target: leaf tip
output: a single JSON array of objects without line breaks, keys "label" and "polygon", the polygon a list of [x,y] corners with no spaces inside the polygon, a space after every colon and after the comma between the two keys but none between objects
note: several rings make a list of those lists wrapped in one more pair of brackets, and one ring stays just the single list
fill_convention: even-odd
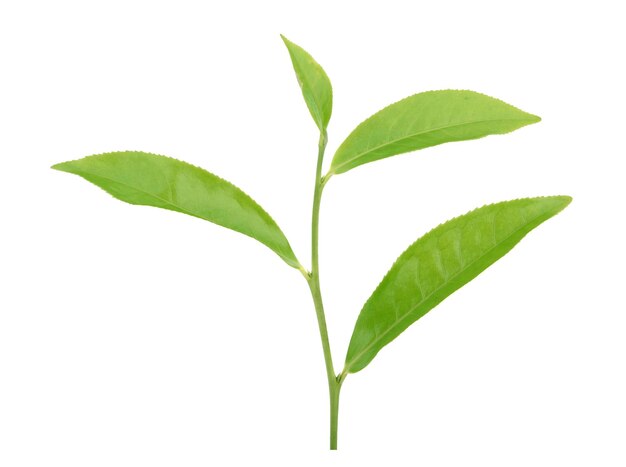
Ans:
[{"label": "leaf tip", "polygon": [[67,172],[67,162],[60,162],[62,163],[57,163],[51,166],[50,168],[54,170],[63,171]]},{"label": "leaf tip", "polygon": [[560,213],[571,203],[573,199],[571,196],[563,195],[558,195],[554,196],[549,196],[533,198],[537,201],[544,201],[549,204],[544,207],[550,213],[549,216],[550,217],[554,216]]},{"label": "leaf tip", "polygon": [[572,197],[568,195],[562,195],[557,197],[561,200],[563,208],[567,207],[573,200],[573,197]]},{"label": "leaf tip", "polygon": [[285,45],[289,48],[293,43],[282,34],[280,34],[280,37]]}]

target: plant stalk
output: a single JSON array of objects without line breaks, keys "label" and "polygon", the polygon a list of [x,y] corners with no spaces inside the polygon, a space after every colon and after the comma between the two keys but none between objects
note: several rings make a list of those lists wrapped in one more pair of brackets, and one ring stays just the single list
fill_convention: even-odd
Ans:
[{"label": "plant stalk", "polygon": [[306,277],[314,303],[322,345],[328,382],[330,402],[330,450],[337,450],[338,411],[340,387],[343,380],[336,377],[334,370],[331,351],[321,293],[319,275],[318,245],[319,235],[319,214],[324,181],[322,177],[322,168],[324,153],[327,141],[327,132],[321,131],[318,146],[318,155],[316,171],[314,196],[312,214],[312,231],[311,240],[312,244],[311,255],[312,268],[310,273]]}]

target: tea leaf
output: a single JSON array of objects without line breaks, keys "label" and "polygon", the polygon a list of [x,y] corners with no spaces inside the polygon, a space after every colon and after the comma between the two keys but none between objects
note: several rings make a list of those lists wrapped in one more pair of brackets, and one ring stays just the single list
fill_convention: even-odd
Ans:
[{"label": "tea leaf", "polygon": [[528,198],[502,202],[482,207],[440,225],[416,241],[399,257],[365,304],[357,320],[349,346],[344,371],[354,373],[366,367],[380,350],[449,295],[470,281],[513,248],[527,233],[562,210],[572,201],[567,195],[550,197]]},{"label": "tea leaf", "polygon": [[539,117],[529,114],[499,100],[473,91],[455,90],[442,90],[425,92],[413,95],[388,106],[361,123],[344,141],[336,151],[330,169],[330,173],[339,174],[363,164],[395,155],[429,147],[448,142],[476,139],[493,134],[502,134],[510,132],[526,125],[540,121]]},{"label": "tea leaf", "polygon": [[285,236],[272,218],[251,198],[237,187],[205,170],[184,162],[169,157],[141,152],[114,152],[90,156],[77,160],[56,164],[52,168],[78,175],[103,189],[116,198],[131,204],[158,207],[191,215],[237,231],[256,239],[274,251],[289,265],[296,268],[301,267]]},{"label": "tea leaf", "polygon": [[329,79],[322,67],[314,60],[310,54],[300,47],[281,35],[290,55],[292,62],[302,93],[311,115],[321,132],[325,131],[329,122],[332,111],[332,87]]}]

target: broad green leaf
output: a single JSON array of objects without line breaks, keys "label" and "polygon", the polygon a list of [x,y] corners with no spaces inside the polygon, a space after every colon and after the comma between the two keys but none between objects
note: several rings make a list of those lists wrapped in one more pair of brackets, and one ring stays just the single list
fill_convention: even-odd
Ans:
[{"label": "broad green leaf", "polygon": [[392,156],[449,142],[475,139],[494,134],[504,134],[529,124],[539,122],[540,118],[522,111],[502,101],[473,91],[455,90],[441,90],[416,94],[390,105],[375,114],[357,126],[336,151],[330,169],[330,173],[339,174],[366,163]]},{"label": "broad green leaf", "polygon": [[132,204],[158,207],[191,215],[234,230],[254,238],[267,246],[275,252],[288,264],[296,268],[301,267],[285,236],[272,218],[251,198],[237,187],[205,170],[175,159],[159,155],[133,151],[129,152],[114,152],[90,156],[77,160],[56,164],[52,168],[78,175],[100,187],[118,199]]},{"label": "broad green leaf", "polygon": [[303,96],[308,107],[309,111],[320,131],[325,132],[330,119],[332,111],[332,87],[329,79],[322,67],[314,60],[310,54],[300,47],[287,39],[281,35],[290,55],[297,79],[302,91]]},{"label": "broad green leaf", "polygon": [[482,207],[438,226],[412,244],[396,261],[364,306],[357,320],[349,346],[344,371],[354,373],[366,367],[380,350],[449,295],[470,281],[513,248],[527,233],[566,207],[572,200],[567,196],[554,196],[507,201]]}]

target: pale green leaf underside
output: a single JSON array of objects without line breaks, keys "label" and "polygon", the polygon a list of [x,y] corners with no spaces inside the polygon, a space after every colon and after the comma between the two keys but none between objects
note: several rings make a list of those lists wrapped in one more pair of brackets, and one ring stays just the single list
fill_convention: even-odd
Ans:
[{"label": "pale green leaf underside", "polygon": [[379,351],[412,324],[452,293],[470,281],[513,248],[527,233],[566,207],[572,199],[566,196],[554,196],[507,201],[482,207],[438,226],[412,244],[396,261],[364,306],[356,322],[346,358],[345,371],[353,373],[359,371],[369,364]]},{"label": "pale green leaf underside", "polygon": [[313,59],[311,55],[299,46],[290,41],[281,35],[290,55],[296,76],[306,103],[311,115],[320,131],[325,131],[328,125],[332,111],[332,87],[329,79],[322,67]]},{"label": "pale green leaf underside", "polygon": [[56,164],[52,168],[78,175],[100,187],[116,198],[131,204],[152,206],[179,212],[200,218],[247,235],[263,243],[275,252],[288,264],[296,268],[301,267],[285,236],[272,218],[252,198],[230,183],[205,170],[192,165],[169,157],[141,152],[114,152],[90,156],[77,160]]},{"label": "pale green leaf underside", "polygon": [[388,106],[361,123],[344,141],[336,151],[329,172],[339,174],[366,163],[392,156],[449,142],[475,139],[494,134],[502,134],[510,132],[526,125],[540,121],[539,117],[529,114],[499,100],[473,91],[457,90],[441,90],[416,94]]}]

